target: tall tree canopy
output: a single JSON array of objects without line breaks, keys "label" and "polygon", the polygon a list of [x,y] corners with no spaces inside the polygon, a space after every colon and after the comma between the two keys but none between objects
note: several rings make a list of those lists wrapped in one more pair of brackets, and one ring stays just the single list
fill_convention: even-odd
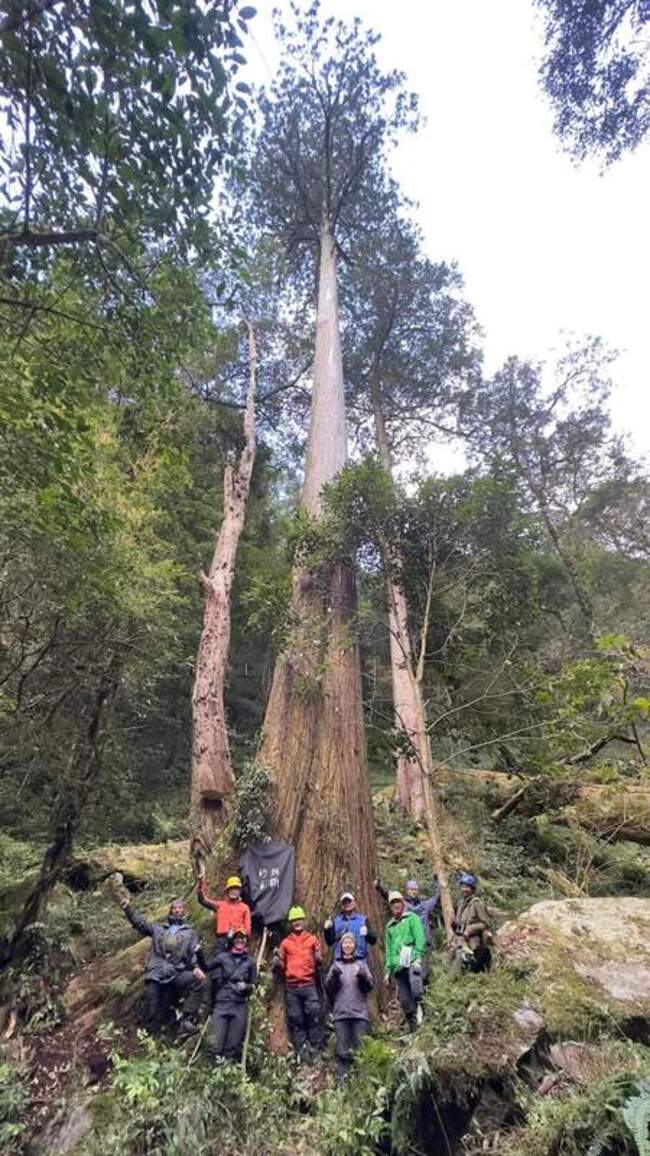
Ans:
[{"label": "tall tree canopy", "polygon": [[242,9],[239,17],[233,0],[149,4],[141,0],[75,0],[71,3],[28,4],[7,0],[0,5],[0,115],[9,129],[0,136],[0,258],[11,259],[14,250],[47,248],[77,241],[96,241],[107,234],[114,240],[135,236],[142,242],[172,240],[204,249],[209,239],[210,200],[216,172],[237,150],[230,122],[242,97],[232,90],[230,81],[243,59],[238,50],[252,9]]},{"label": "tall tree canopy", "polygon": [[551,101],[555,117],[555,131],[570,152],[580,161],[590,155],[600,156],[606,163],[614,162],[623,152],[638,147],[650,128],[650,11],[646,0],[535,0],[545,19],[546,56],[541,69],[542,82]]}]

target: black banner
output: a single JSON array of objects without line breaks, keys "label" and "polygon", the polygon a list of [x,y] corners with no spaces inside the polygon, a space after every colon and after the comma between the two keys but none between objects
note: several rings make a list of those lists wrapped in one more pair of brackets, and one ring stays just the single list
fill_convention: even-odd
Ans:
[{"label": "black banner", "polygon": [[265,925],[277,923],[285,919],[293,898],[295,870],[295,853],[292,845],[276,842],[248,846],[242,862],[242,871],[248,896],[255,914],[261,918]]}]

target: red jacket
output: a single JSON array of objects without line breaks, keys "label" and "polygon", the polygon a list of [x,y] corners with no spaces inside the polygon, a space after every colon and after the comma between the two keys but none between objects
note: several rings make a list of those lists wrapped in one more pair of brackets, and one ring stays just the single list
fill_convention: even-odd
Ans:
[{"label": "red jacket", "polygon": [[227,898],[216,901],[205,894],[203,878],[199,878],[197,893],[199,903],[215,912],[215,935],[224,936],[231,932],[241,929],[245,930],[249,938],[251,934],[251,912],[249,906],[242,899],[233,901]]},{"label": "red jacket", "polygon": [[285,983],[289,986],[306,986],[316,982],[317,967],[321,961],[319,939],[313,934],[304,930],[300,932],[291,932],[281,941],[279,949],[280,961]]}]

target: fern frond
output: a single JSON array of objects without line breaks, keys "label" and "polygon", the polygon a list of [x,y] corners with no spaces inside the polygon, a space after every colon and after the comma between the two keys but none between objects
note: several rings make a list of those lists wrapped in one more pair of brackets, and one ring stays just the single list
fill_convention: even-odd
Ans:
[{"label": "fern frond", "polygon": [[624,1121],[636,1143],[640,1156],[650,1156],[650,1091],[644,1090],[639,1094],[628,1099],[623,1106],[622,1113]]}]

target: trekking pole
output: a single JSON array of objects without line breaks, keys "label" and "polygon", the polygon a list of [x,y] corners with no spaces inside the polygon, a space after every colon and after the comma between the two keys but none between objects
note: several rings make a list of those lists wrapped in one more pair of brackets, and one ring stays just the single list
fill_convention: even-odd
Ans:
[{"label": "trekking pole", "polygon": [[193,1051],[188,1061],[187,1068],[191,1067],[198,1053],[208,1028],[210,1020],[210,1016],[208,1015],[203,1024]]},{"label": "trekking pole", "polygon": [[[249,1008],[241,1062],[241,1069],[243,1074],[246,1074],[247,1059],[252,1023],[252,1017]],[[260,945],[256,961],[258,976],[260,968],[264,955],[267,941],[268,929],[266,924],[263,929]]]}]

